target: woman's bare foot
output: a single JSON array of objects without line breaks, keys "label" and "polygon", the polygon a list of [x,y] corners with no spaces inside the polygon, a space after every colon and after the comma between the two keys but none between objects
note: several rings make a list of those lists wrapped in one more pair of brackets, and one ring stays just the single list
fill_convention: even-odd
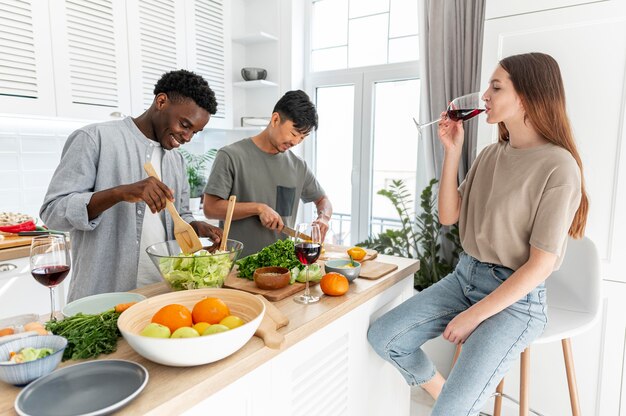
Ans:
[{"label": "woman's bare foot", "polygon": [[443,386],[445,382],[445,380],[441,374],[437,370],[434,377],[430,380],[420,385],[422,388],[432,396],[435,401],[441,392]]}]

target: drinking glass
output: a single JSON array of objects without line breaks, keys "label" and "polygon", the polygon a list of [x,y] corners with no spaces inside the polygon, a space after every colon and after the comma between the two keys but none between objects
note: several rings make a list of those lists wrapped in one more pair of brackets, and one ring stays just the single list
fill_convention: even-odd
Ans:
[{"label": "drinking glass", "polygon": [[294,243],[295,254],[298,259],[306,268],[305,289],[303,294],[293,298],[295,302],[305,304],[311,304],[319,301],[319,297],[311,295],[309,287],[309,265],[315,263],[321,254],[321,234],[319,225],[312,223],[299,223],[295,229],[295,235],[292,239]]},{"label": "drinking glass", "polygon": [[34,237],[31,243],[30,254],[30,263],[31,273],[36,281],[50,289],[51,309],[50,320],[55,322],[55,289],[65,278],[69,274],[71,264],[68,246],[65,235],[56,235],[51,234]]},{"label": "drinking glass", "polygon": [[[485,111],[485,109],[481,99],[481,92],[475,92],[455,98],[448,106],[446,112],[447,117],[453,121],[457,121],[461,120],[465,121],[470,119]],[[413,119],[421,135],[423,128],[438,122],[442,119],[438,117],[438,119],[427,123],[421,124],[414,119]]]}]

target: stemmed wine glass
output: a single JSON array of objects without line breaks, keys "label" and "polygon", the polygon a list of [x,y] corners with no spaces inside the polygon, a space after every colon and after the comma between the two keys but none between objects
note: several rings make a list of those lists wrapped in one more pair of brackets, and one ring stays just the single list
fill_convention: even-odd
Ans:
[{"label": "stemmed wine glass", "polygon": [[55,321],[55,295],[54,291],[57,285],[61,283],[69,273],[71,264],[68,246],[65,235],[56,235],[51,234],[34,237],[31,243],[30,254],[30,263],[31,273],[38,282],[50,289],[51,305],[50,321]]},{"label": "stemmed wine glass", "polygon": [[295,229],[295,236],[292,237],[295,248],[295,254],[301,264],[305,265],[306,273],[305,289],[303,294],[298,296],[294,297],[294,301],[298,303],[307,304],[314,303],[319,301],[319,297],[310,294],[309,283],[309,265],[315,263],[321,254],[321,232],[318,224],[310,223],[299,223]]},{"label": "stemmed wine glass", "polygon": [[[485,111],[485,109],[481,99],[481,92],[475,92],[458,97],[451,101],[447,108],[446,114],[448,118],[454,121],[464,120],[465,121],[470,119]],[[413,119],[418,129],[418,132],[421,134],[424,127],[431,125],[440,121],[441,118],[427,123],[421,124],[414,119]]]}]

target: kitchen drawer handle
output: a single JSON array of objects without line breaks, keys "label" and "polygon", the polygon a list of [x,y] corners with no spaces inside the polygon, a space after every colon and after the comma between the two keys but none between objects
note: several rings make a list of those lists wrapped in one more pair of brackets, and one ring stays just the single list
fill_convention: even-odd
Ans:
[{"label": "kitchen drawer handle", "polygon": [[15,269],[18,267],[14,264],[10,263],[1,263],[0,266],[0,272],[7,272]]}]

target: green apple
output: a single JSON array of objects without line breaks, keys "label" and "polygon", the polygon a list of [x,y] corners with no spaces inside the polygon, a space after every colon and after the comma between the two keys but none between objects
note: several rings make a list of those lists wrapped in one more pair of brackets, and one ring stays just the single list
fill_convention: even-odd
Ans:
[{"label": "green apple", "polygon": [[224,325],[220,324],[213,324],[206,328],[202,334],[202,336],[210,335],[221,332],[227,331],[231,329]]},{"label": "green apple", "polygon": [[148,337],[161,338],[169,338],[171,334],[170,329],[166,326],[156,323],[150,323],[141,331],[140,335]]},{"label": "green apple", "polygon": [[172,333],[171,338],[187,338],[198,337],[201,335],[196,330],[190,327],[180,327],[173,332],[175,333]]},{"label": "green apple", "polygon": [[240,317],[232,315],[230,315],[220,320],[219,324],[223,325],[231,329],[238,327],[244,324],[245,323]]}]

